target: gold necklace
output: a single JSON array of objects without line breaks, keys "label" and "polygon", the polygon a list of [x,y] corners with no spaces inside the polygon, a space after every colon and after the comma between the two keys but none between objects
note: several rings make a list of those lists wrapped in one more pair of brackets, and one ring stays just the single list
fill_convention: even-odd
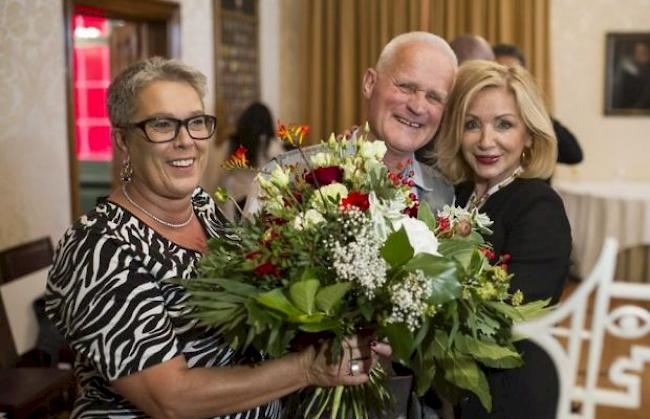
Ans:
[{"label": "gold necklace", "polygon": [[181,223],[172,223],[161,219],[156,216],[135,202],[129,195],[126,190],[126,185],[122,185],[122,191],[125,197],[129,203],[141,211],[146,215],[155,221],[161,224],[171,228],[177,229],[182,228],[188,225],[192,220],[194,216],[194,211],[192,210],[188,219]]},{"label": "gold necklace", "polygon": [[489,188],[479,199],[476,194],[475,189],[470,196],[465,207],[466,210],[479,209],[484,205],[488,198],[499,190],[507,186],[523,173],[524,170],[520,165],[513,173],[503,180],[495,185]]}]

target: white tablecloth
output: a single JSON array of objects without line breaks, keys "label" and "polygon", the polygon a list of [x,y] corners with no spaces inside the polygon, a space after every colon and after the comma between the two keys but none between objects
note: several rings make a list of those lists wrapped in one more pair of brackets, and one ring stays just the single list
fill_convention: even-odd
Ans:
[{"label": "white tablecloth", "polygon": [[563,199],[572,230],[573,240],[573,273],[583,279],[589,274],[597,259],[604,239],[609,236],[617,238],[621,250],[650,245],[650,182],[604,181],[555,181],[554,186]]}]

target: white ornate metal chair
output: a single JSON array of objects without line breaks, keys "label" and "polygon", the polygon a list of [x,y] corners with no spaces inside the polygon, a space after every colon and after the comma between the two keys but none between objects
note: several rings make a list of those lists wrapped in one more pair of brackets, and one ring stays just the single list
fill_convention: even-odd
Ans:
[{"label": "white ornate metal chair", "polygon": [[[610,238],[605,241],[599,259],[590,275],[581,283],[575,291],[552,312],[540,318],[519,324],[515,328],[515,332],[525,336],[546,350],[556,364],[560,383],[557,419],[594,419],[597,405],[610,406],[629,409],[639,409],[641,402],[641,379],[639,375],[643,371],[645,362],[650,362],[650,347],[632,344],[627,355],[615,359],[609,367],[608,378],[616,388],[599,387],[598,378],[601,367],[603,346],[606,332],[620,339],[636,339],[647,335],[650,331],[650,312],[646,308],[630,304],[620,305],[610,311],[610,299],[615,298],[650,301],[650,284],[634,284],[613,281],[618,245],[616,240]],[[579,382],[579,369],[583,347],[586,358],[585,378]],[[585,324],[590,295],[594,292],[591,322]],[[580,408],[571,410],[576,404]]]}]

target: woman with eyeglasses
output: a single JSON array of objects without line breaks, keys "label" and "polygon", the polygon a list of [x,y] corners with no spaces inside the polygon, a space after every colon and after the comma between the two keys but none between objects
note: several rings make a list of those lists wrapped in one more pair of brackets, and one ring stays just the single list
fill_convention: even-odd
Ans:
[{"label": "woman with eyeglasses", "polygon": [[328,363],[327,344],[309,347],[276,360],[240,359],[211,331],[187,318],[186,296],[182,287],[165,281],[172,278],[192,278],[197,261],[205,251],[208,238],[221,235],[224,218],[209,195],[197,185],[206,165],[209,141],[216,129],[216,118],[205,114],[203,101],[206,79],[200,72],[176,61],[155,58],[133,64],[115,78],[108,91],[108,107],[113,139],[122,154],[122,186],[114,191],[107,200],[75,222],[60,241],[47,284],[47,312],[76,353],[75,368],[81,390],[71,417],[177,417],[280,418],[279,398],[308,386],[358,385],[367,382],[369,365],[364,365],[353,376],[347,367],[352,359],[373,359],[368,342],[353,337],[345,342],[349,347],[336,365]]}]

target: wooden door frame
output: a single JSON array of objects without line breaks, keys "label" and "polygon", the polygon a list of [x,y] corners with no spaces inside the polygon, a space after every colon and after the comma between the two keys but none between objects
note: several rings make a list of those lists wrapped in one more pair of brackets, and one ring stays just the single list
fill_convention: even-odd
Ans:
[{"label": "wooden door frame", "polygon": [[76,155],[74,108],[73,51],[74,47],[74,35],[72,27],[72,18],[76,6],[82,6],[97,10],[98,14],[105,18],[165,23],[167,30],[167,45],[170,58],[180,58],[180,6],[177,2],[160,0],[140,0],[136,2],[129,0],[63,0],[64,14],[65,57],[66,67],[66,97],[69,165],[70,179],[71,213],[71,219],[74,220],[80,216],[79,195],[79,166]]}]

